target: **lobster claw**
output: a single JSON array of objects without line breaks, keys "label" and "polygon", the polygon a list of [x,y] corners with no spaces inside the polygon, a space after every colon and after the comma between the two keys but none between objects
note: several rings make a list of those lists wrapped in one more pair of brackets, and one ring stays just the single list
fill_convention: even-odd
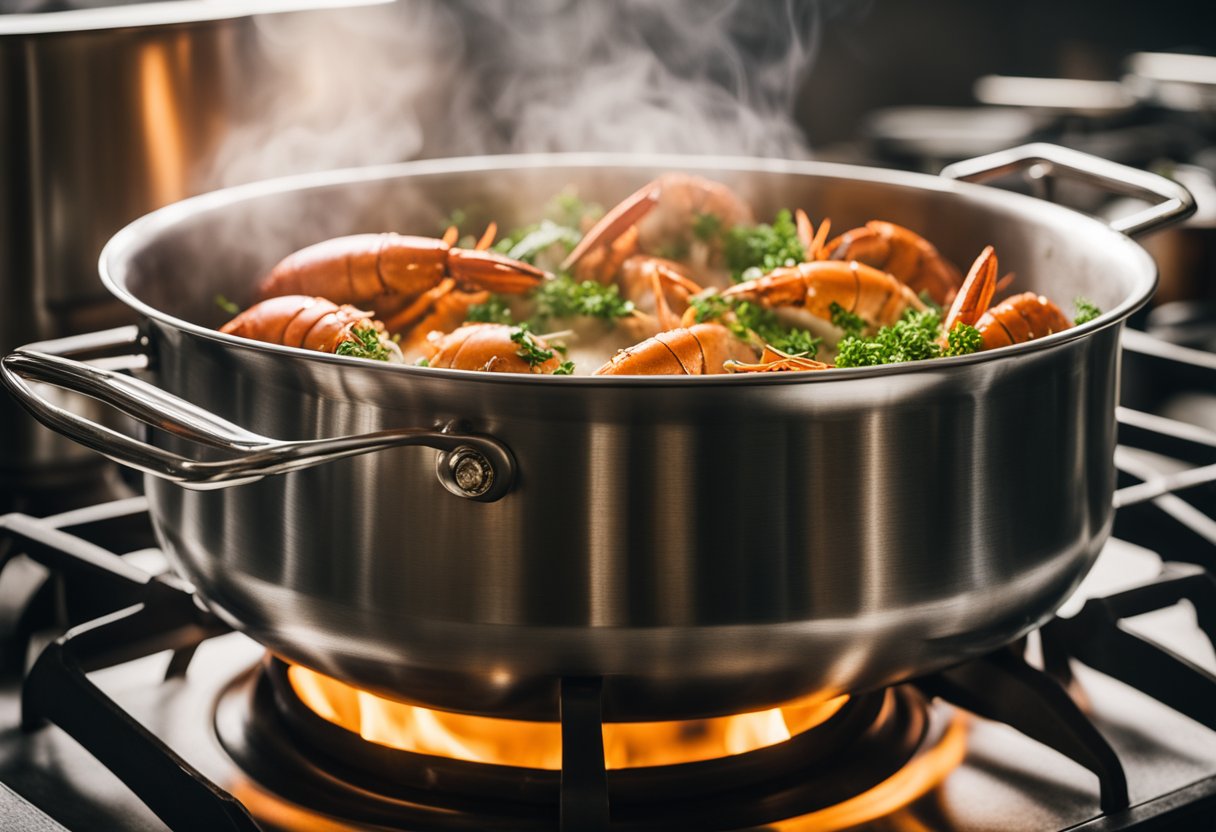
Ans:
[{"label": "lobster claw", "polygon": [[989,307],[997,286],[998,263],[993,246],[989,245],[977,257],[953,302],[944,324],[944,330],[949,333],[957,323],[973,326]]},{"label": "lobster claw", "polygon": [[590,251],[600,246],[609,244],[638,222],[658,204],[662,189],[658,180],[654,180],[641,188],[616,206],[597,222],[584,236],[562,263],[560,267],[562,271],[568,271]]}]

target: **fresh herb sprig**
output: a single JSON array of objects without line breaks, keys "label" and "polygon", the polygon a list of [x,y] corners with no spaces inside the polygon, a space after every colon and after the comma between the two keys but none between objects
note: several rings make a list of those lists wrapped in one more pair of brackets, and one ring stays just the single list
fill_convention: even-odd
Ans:
[{"label": "fresh herb sprig", "polygon": [[725,261],[736,282],[771,271],[779,267],[795,265],[805,259],[805,251],[799,239],[795,222],[789,210],[782,210],[776,216],[772,224],[759,224],[755,226],[740,226],[726,230],[723,235]]},{"label": "fresh herb sprig", "polygon": [[533,320],[539,325],[551,319],[575,316],[588,316],[610,321],[630,315],[635,311],[634,303],[620,296],[619,288],[615,284],[605,285],[592,280],[579,282],[565,275],[561,275],[544,282],[534,292],[535,312]]},{"label": "fresh herb sprig", "polygon": [[[565,348],[559,345],[554,345],[552,350],[542,347],[527,323],[514,327],[510,335],[511,340],[520,346],[516,354],[527,362],[531,368],[536,369],[554,357],[556,351],[565,354]],[[573,361],[567,360],[561,362],[553,371],[552,375],[570,375],[574,373],[575,365]]]},{"label": "fresh herb sprig", "polygon": [[214,297],[214,301],[217,307],[229,315],[234,316],[238,315],[243,310],[239,305],[222,294],[217,293]]},{"label": "fresh herb sprig", "polygon": [[1103,312],[1096,304],[1084,297],[1079,296],[1074,299],[1074,312],[1075,310],[1074,324],[1079,326],[1092,320],[1100,316]]},{"label": "fresh herb sprig", "polygon": [[437,226],[437,230],[439,234],[445,233],[449,227],[454,227],[461,230],[467,223],[469,219],[466,211],[460,208],[456,208],[451,211],[449,215],[442,220]]},{"label": "fresh herb sprig", "polygon": [[695,238],[704,242],[711,242],[721,236],[723,225],[721,217],[710,212],[701,212],[694,217],[692,225],[692,233]]},{"label": "fresh herb sprig", "polygon": [[509,325],[514,322],[511,310],[507,303],[501,296],[493,295],[486,302],[470,306],[466,317],[467,322],[482,323],[492,323]]},{"label": "fresh herb sprig", "polygon": [[971,354],[981,349],[983,339],[981,333],[973,326],[957,322],[947,335],[947,346],[942,355],[947,357]]},{"label": "fresh herb sprig", "polygon": [[341,342],[335,351],[337,355],[350,356],[381,361],[388,361],[392,352],[383,342],[379,331],[373,327],[354,327],[350,332],[351,337]]},{"label": "fresh herb sprig", "polygon": [[546,219],[536,224],[522,228],[503,238],[494,246],[495,250],[513,259],[535,265],[539,255],[557,246],[561,247],[561,256],[568,254],[578,243],[583,235],[573,227],[558,224]]},{"label": "fresh herb sprig", "polygon": [[566,189],[554,196],[546,205],[543,211],[544,217],[560,225],[576,228],[599,219],[604,213],[603,207],[597,203],[584,201],[571,189]]},{"label": "fresh herb sprig", "polygon": [[[535,329],[544,328],[552,319],[582,316],[612,321],[634,314],[635,308],[633,302],[622,298],[617,285],[606,285],[593,281],[578,282],[567,275],[560,275],[541,284],[531,295],[533,314],[525,323]],[[486,302],[470,306],[466,321],[478,323],[496,323],[510,325],[515,323],[510,304],[503,296],[493,295]]]},{"label": "fresh herb sprig", "polygon": [[539,221],[512,230],[501,237],[493,247],[496,252],[534,265],[541,254],[552,251],[556,253],[555,260],[559,260],[575,247],[583,236],[580,230],[584,223],[603,214],[600,206],[584,202],[571,192],[563,192],[554,197],[545,207]]},{"label": "fresh herb sprig", "polygon": [[859,316],[845,309],[838,303],[833,301],[829,306],[831,324],[842,330],[845,336],[860,336],[865,328],[865,321]]},{"label": "fresh herb sprig", "polygon": [[515,354],[524,359],[531,367],[536,368],[554,357],[554,352],[541,346],[527,324],[522,324],[513,328],[509,338],[520,347]]},{"label": "fresh herb sprig", "polygon": [[757,338],[767,344],[785,353],[796,356],[814,358],[822,341],[805,329],[783,325],[773,311],[757,304],[746,301],[731,301],[716,294],[690,298],[690,304],[695,311],[696,322],[719,322],[726,326],[735,336],[747,341]]},{"label": "fresh herb sprig", "polygon": [[872,337],[853,335],[843,337],[837,345],[836,367],[856,367],[873,366],[934,358],[943,354],[939,341],[941,328],[939,315],[932,310],[908,309],[897,323],[882,328]]},{"label": "fresh herb sprig", "polygon": [[922,290],[918,293],[918,297],[923,304],[928,308],[934,311],[940,315],[944,311],[942,306],[936,302],[927,290]]}]

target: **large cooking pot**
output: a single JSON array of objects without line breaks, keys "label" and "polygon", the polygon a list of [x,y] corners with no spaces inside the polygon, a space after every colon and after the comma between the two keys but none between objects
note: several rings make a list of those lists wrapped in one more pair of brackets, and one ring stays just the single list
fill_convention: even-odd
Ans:
[{"label": "large cooking pot", "polygon": [[[103,291],[94,271],[99,251],[116,230],[148,211],[215,187],[221,164],[236,140],[328,115],[331,122],[349,112],[347,97],[337,107],[323,97],[296,95],[290,76],[267,55],[263,26],[292,27],[301,57],[289,67],[292,74],[315,69],[317,53],[340,56],[367,49],[366,43],[345,33],[342,20],[384,25],[396,10],[371,8],[383,0],[248,0],[236,4],[207,0],[34,2],[0,2],[0,298],[0,352],[25,343],[133,321],[132,313]],[[0,403],[0,490],[48,488],[79,480],[102,459],[42,428],[6,398]],[[81,412],[100,417],[105,411],[77,400]],[[310,159],[296,155],[292,172],[305,170]],[[265,100],[274,92],[274,112]],[[13,15],[14,8],[38,11]]]},{"label": "large cooking pot", "polygon": [[[1128,236],[1188,214],[1190,195],[1166,180],[1050,146],[1033,146],[954,167],[954,174],[977,177],[1039,165],[1126,190],[1149,191],[1166,201],[1112,227],[1026,196],[941,178],[807,162],[692,157],[532,156],[435,161],[300,177],[213,193],[157,211],[122,230],[102,253],[101,272],[108,289],[147,318],[142,327],[23,348],[2,361],[5,383],[42,422],[144,472],[153,520],[170,559],[218,615],[286,659],[397,698],[436,707],[503,716],[555,718],[559,677],[603,676],[606,719],[686,718],[764,707],[804,694],[831,695],[881,686],[975,656],[1016,639],[1049,617],[1083,577],[1111,530],[1119,331],[1156,285],[1153,262]],[[610,204],[666,169],[698,172],[731,184],[764,215],[796,205],[845,229],[877,216],[914,227],[963,264],[992,242],[1021,290],[1036,289],[1064,303],[1084,294],[1109,311],[1095,322],[1011,349],[910,365],[816,373],[699,377],[548,377],[448,371],[366,362],[250,341],[218,333],[217,292],[246,303],[259,276],[285,253],[328,236],[373,230],[430,231],[454,207],[510,225],[532,219],[550,195],[572,184],[583,195]],[[115,433],[47,404],[29,378],[98,397],[160,429],[152,445]],[[142,360],[156,386],[54,354],[122,347]]]}]

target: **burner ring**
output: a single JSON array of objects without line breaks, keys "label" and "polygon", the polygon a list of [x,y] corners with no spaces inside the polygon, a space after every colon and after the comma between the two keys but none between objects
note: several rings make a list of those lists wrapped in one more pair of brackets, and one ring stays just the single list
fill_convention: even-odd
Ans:
[{"label": "burner ring", "polygon": [[[287,679],[287,666],[275,658],[235,679],[222,694],[216,706],[215,725],[221,744],[248,776],[273,795],[339,821],[390,828],[481,829],[489,827],[521,830],[551,828],[557,819],[561,771],[473,762],[391,748],[370,742],[314,713],[297,697]],[[920,694],[906,685],[853,698],[821,724],[774,745],[726,757],[678,764],[608,770],[608,785],[614,830],[736,829],[799,816],[838,804],[866,791],[893,775],[919,751],[930,732],[928,705]]]}]

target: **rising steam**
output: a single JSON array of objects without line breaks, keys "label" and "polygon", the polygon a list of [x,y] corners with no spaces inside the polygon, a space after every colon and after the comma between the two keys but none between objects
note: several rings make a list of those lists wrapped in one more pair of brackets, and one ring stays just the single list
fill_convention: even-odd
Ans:
[{"label": "rising steam", "polygon": [[484,0],[405,0],[394,5],[329,14],[271,15],[256,20],[262,85],[245,93],[251,103],[248,125],[232,130],[216,158],[207,186],[218,186],[289,173],[435,156],[534,151],[600,150],[717,153],[795,157],[807,155],[802,134],[792,119],[793,104],[814,55],[818,5],[794,0]]},{"label": "rising steam", "polygon": [[234,85],[257,84],[234,94],[249,101],[240,126],[231,127],[215,158],[206,186],[217,187],[300,172],[397,161],[436,154],[449,120],[456,117],[475,81],[465,71],[459,22],[443,2],[424,1],[329,12],[289,13],[254,17],[256,45],[250,74],[233,79]]},{"label": "rising steam", "polygon": [[539,0],[527,3],[500,0],[481,4],[483,24],[501,35],[487,39],[489,64],[504,68],[500,75],[486,75],[488,100],[506,150],[574,150],[659,151],[791,156],[805,154],[802,138],[791,117],[795,97],[812,55],[813,5],[788,2],[744,2],[740,0],[625,0],[587,3],[570,0]]}]

